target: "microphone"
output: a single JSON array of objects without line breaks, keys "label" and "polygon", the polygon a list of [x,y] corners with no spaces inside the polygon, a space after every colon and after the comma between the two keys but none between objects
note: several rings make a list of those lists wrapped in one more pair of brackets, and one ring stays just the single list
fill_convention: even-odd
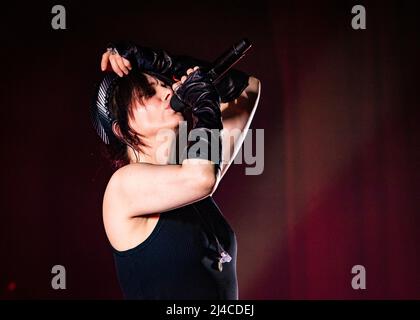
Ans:
[{"label": "microphone", "polygon": [[[250,49],[252,45],[248,39],[245,38],[235,44],[227,50],[213,62],[213,68],[209,70],[207,74],[213,84],[217,84],[224,76],[239,60],[243,58],[246,52]],[[180,112],[186,108],[187,106],[174,94],[171,99],[170,104],[171,108],[176,112]]]}]

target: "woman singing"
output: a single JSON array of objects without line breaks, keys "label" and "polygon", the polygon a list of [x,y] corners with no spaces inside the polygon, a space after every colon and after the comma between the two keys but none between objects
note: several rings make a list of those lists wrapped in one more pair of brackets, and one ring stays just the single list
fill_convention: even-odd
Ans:
[{"label": "woman singing", "polygon": [[[238,288],[236,272],[236,259],[237,251],[235,234],[213,200],[212,195],[242,144],[258,103],[260,84],[257,79],[237,70],[230,70],[221,81],[214,85],[204,71],[209,64],[189,57],[171,55],[165,51],[143,47],[129,43],[112,43],[102,57],[101,66],[102,71],[110,70],[99,85],[92,109],[92,117],[95,128],[108,149],[110,157],[116,169],[109,181],[103,197],[103,220],[107,236],[112,247],[119,282],[126,299],[238,299]],[[170,102],[174,93],[187,107],[180,113],[172,109]],[[180,124],[188,120],[188,143],[182,149]],[[202,146],[197,153],[197,145]],[[190,140],[193,131],[195,138]]]}]

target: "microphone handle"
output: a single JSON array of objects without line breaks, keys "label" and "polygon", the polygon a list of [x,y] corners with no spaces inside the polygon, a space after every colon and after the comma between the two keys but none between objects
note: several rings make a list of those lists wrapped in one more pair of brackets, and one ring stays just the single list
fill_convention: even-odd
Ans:
[{"label": "microphone handle", "polygon": [[[243,58],[246,52],[250,49],[252,45],[248,39],[244,38],[239,42],[235,44],[214,61],[213,66],[214,66],[208,73],[208,75],[213,84],[217,84],[224,76],[239,60]],[[187,107],[176,95],[173,95],[171,99],[170,104],[173,110],[180,112]]]},{"label": "microphone handle", "polygon": [[245,54],[252,46],[248,39],[245,38],[235,44],[218,58],[214,61],[213,65],[214,67],[207,73],[214,84],[218,83],[229,70],[238,62],[245,56]]}]

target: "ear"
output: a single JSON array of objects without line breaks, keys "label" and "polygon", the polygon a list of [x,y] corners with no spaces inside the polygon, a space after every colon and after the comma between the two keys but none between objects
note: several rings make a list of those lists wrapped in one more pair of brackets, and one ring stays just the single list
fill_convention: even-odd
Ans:
[{"label": "ear", "polygon": [[112,124],[112,130],[115,136],[122,140],[123,138],[122,134],[121,133],[119,125],[117,121],[114,121]]}]

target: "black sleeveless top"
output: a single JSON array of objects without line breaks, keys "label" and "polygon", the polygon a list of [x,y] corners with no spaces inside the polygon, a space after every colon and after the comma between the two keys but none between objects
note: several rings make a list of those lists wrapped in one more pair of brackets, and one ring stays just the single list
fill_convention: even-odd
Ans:
[{"label": "black sleeveless top", "polygon": [[[236,271],[236,261],[237,251],[236,236],[217,206],[211,196],[197,202],[169,211],[160,214],[157,224],[149,237],[135,248],[124,251],[113,250],[118,279],[124,295],[125,299],[155,299],[162,300],[169,299],[173,300],[182,299],[201,300],[227,299],[234,300],[238,299],[238,289]],[[230,262],[219,262],[223,248],[232,258]]]}]

